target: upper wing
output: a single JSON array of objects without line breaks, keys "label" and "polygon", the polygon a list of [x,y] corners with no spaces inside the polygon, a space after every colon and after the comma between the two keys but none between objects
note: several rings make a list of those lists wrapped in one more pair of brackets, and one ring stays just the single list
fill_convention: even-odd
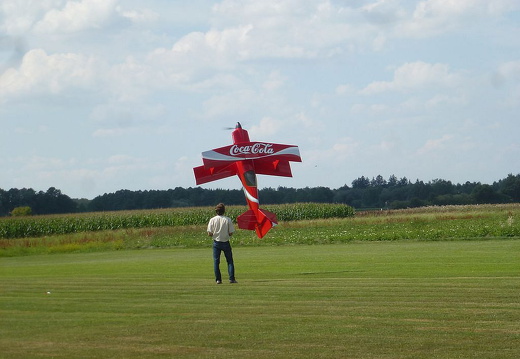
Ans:
[{"label": "upper wing", "polygon": [[208,182],[224,178],[237,174],[236,161],[252,160],[256,174],[292,177],[289,161],[301,162],[301,159],[298,147],[294,145],[277,144],[262,142],[245,142],[202,152],[204,166],[194,167],[194,172],[197,185]]},{"label": "upper wing", "polygon": [[205,167],[211,167],[241,160],[262,160],[267,159],[273,162],[277,160],[284,161],[292,161],[301,162],[301,159],[298,147],[294,145],[289,145],[260,142],[246,142],[223,147],[208,151],[202,152],[203,161]]}]

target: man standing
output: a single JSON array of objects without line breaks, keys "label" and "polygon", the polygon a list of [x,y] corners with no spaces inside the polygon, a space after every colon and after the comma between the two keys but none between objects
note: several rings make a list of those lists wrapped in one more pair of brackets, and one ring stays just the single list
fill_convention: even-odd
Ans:
[{"label": "man standing", "polygon": [[221,252],[223,251],[227,262],[229,278],[230,283],[238,283],[235,279],[234,266],[232,250],[229,240],[235,230],[231,219],[225,215],[225,207],[223,203],[219,203],[215,208],[216,216],[212,217],[208,223],[207,230],[208,235],[212,237],[213,241],[213,248],[214,270],[217,285],[222,283],[222,278],[220,270],[220,262]]}]

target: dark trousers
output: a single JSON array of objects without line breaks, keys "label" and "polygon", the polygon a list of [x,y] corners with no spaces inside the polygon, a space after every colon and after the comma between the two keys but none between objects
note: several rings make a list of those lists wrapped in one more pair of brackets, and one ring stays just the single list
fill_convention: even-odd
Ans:
[{"label": "dark trousers", "polygon": [[221,252],[225,252],[224,253],[227,263],[228,268],[229,280],[233,281],[235,280],[234,265],[232,251],[231,246],[229,242],[223,242],[213,241],[213,250],[214,268],[215,278],[218,282],[222,280],[220,269],[220,262]]}]

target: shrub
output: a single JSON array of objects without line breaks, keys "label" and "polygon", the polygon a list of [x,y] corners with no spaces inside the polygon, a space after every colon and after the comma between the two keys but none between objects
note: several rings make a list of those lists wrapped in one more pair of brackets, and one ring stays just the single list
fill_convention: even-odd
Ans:
[{"label": "shrub", "polygon": [[11,215],[12,216],[18,217],[21,216],[28,216],[32,215],[32,211],[31,207],[27,206],[20,206],[22,207],[17,207],[12,210]]}]

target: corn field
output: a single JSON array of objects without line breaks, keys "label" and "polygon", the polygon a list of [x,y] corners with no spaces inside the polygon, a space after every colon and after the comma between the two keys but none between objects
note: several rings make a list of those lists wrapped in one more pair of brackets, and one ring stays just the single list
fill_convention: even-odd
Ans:
[{"label": "corn field", "polygon": [[[12,217],[0,218],[0,238],[6,239],[36,237],[86,232],[127,229],[149,228],[173,226],[203,225],[215,214],[211,208],[187,208],[139,211],[91,213],[70,215]],[[299,203],[293,204],[266,206],[265,209],[277,214],[279,221],[289,221],[334,218],[343,218],[355,215],[352,207],[340,204]],[[234,219],[248,209],[244,206],[228,206],[226,215]]]},{"label": "corn field", "polygon": [[[505,239],[520,239],[520,204],[483,205],[477,206],[442,206],[383,211],[356,212],[351,207],[340,205],[307,204],[266,206],[265,209],[277,214],[280,223],[265,237],[259,240],[253,231],[237,230],[233,237],[233,245],[248,246],[310,244],[331,244],[364,241],[383,241],[416,240],[423,241]],[[0,257],[7,257],[40,254],[162,248],[206,248],[210,240],[205,230],[206,223],[214,213],[213,208],[191,208],[142,211],[91,213],[78,215],[42,216],[19,218],[0,218]],[[246,210],[246,206],[228,206],[226,214],[234,219]]]}]

